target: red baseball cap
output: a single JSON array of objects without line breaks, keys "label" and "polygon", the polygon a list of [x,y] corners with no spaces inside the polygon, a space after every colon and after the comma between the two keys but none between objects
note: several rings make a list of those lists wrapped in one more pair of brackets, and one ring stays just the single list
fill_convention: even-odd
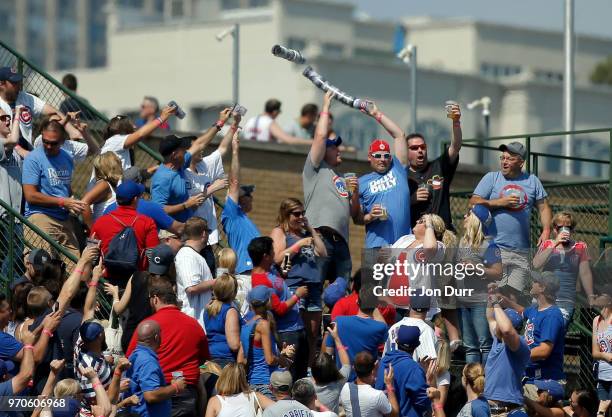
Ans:
[{"label": "red baseball cap", "polygon": [[390,146],[386,141],[379,139],[375,139],[371,144],[369,148],[369,153],[373,153],[379,151],[383,151],[391,153],[390,152]]}]

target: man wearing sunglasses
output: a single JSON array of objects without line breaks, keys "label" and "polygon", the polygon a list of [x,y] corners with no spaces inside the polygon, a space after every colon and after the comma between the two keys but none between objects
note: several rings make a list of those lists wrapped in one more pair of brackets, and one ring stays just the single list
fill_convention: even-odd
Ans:
[{"label": "man wearing sunglasses", "polygon": [[391,245],[401,237],[411,233],[410,216],[410,205],[407,169],[408,162],[406,141],[404,132],[388,117],[381,112],[374,103],[372,110],[368,114],[381,124],[394,139],[395,157],[391,154],[390,144],[381,139],[374,140],[369,147],[368,160],[373,171],[359,178],[359,190],[360,214],[355,219],[356,224],[365,224],[366,232],[366,248],[379,248]]},{"label": "man wearing sunglasses", "polygon": [[459,154],[462,144],[462,133],[460,121],[461,113],[459,106],[455,104],[451,106],[447,116],[453,120],[452,138],[450,146],[445,148],[441,155],[432,161],[428,161],[428,149],[423,135],[419,133],[411,133],[407,137],[409,169],[408,174],[411,199],[411,224],[413,228],[417,221],[425,214],[438,214],[444,221],[447,229],[454,231],[450,209],[450,186],[456,171],[459,160]]}]

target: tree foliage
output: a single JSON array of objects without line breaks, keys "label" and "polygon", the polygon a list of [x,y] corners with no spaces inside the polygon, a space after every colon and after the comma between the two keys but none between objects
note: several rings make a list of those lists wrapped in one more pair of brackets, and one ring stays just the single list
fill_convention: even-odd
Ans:
[{"label": "tree foliage", "polygon": [[607,59],[597,64],[590,76],[591,82],[595,84],[607,84],[612,85],[612,56],[609,56]]}]

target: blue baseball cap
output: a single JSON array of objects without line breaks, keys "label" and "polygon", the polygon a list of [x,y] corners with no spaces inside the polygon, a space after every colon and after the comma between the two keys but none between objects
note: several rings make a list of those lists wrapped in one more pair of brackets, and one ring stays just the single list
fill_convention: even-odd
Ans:
[{"label": "blue baseball cap", "polygon": [[52,413],[54,417],[74,417],[79,415],[80,407],[80,402],[73,398],[66,398],[65,406],[61,407],[52,407]]},{"label": "blue baseball cap", "polygon": [[558,381],[549,379],[545,380],[536,380],[531,381],[539,390],[546,391],[552,396],[554,401],[559,401],[563,400],[564,396],[564,389]]},{"label": "blue baseball cap", "polygon": [[81,338],[84,342],[91,342],[97,339],[104,331],[103,326],[99,323],[95,321],[85,321],[80,327],[79,331]]},{"label": "blue baseball cap", "polygon": [[399,327],[396,340],[398,344],[410,346],[412,347],[416,347],[420,345],[420,329],[416,326],[407,326],[403,325]]},{"label": "blue baseball cap", "polygon": [[20,82],[23,80],[23,76],[15,69],[17,68],[9,67],[3,67],[1,68],[0,69],[0,81],[7,81],[15,83]]},{"label": "blue baseball cap", "polygon": [[487,235],[489,234],[489,229],[491,225],[493,220],[491,212],[484,206],[478,204],[471,207],[471,212],[478,218],[481,223],[483,228],[483,232]]},{"label": "blue baseball cap", "polygon": [[511,308],[506,308],[504,311],[510,320],[513,326],[516,330],[518,330],[522,327],[523,319],[521,315],[515,310]]},{"label": "blue baseball cap", "polygon": [[334,137],[336,138],[328,138],[326,141],[326,147],[336,146],[337,147],[341,145],[342,143],[342,138],[339,136]]},{"label": "blue baseball cap", "polygon": [[247,298],[249,303],[256,304],[264,304],[268,302],[273,293],[273,289],[262,285],[260,285],[253,288],[248,294]]},{"label": "blue baseball cap", "polygon": [[152,249],[150,258],[149,263],[148,272],[152,274],[161,275],[165,275],[170,267],[174,262],[175,255],[172,249],[166,243],[162,243]]},{"label": "blue baseball cap", "polygon": [[124,181],[117,187],[116,192],[116,197],[118,200],[129,201],[136,197],[140,196],[145,192],[145,187],[141,184],[139,184],[133,181]]},{"label": "blue baseball cap", "polygon": [[12,373],[15,369],[15,365],[12,361],[4,360],[0,359],[0,378],[7,374],[8,373]]},{"label": "blue baseball cap", "polygon": [[323,294],[323,300],[326,305],[330,308],[334,306],[336,302],[346,295],[347,282],[345,278],[338,277],[335,281],[326,288]]}]

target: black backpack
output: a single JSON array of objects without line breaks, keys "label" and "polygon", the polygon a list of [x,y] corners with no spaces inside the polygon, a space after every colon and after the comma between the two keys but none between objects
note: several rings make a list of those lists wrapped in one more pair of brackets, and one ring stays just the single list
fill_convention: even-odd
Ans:
[{"label": "black backpack", "polygon": [[112,238],[109,244],[108,249],[104,257],[104,265],[110,277],[115,278],[128,278],[137,271],[138,264],[140,256],[140,252],[138,247],[136,235],[133,226],[138,218],[137,216],[129,226],[125,224],[110,213],[111,217],[121,224],[124,228],[116,235]]}]

